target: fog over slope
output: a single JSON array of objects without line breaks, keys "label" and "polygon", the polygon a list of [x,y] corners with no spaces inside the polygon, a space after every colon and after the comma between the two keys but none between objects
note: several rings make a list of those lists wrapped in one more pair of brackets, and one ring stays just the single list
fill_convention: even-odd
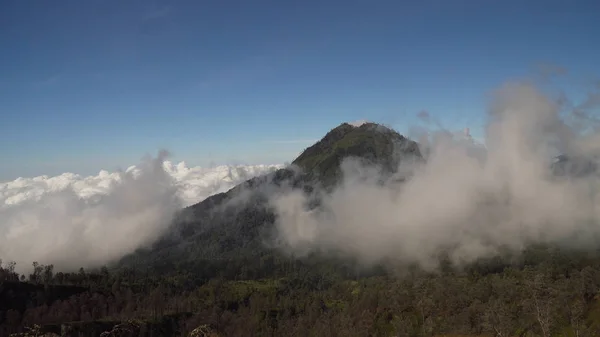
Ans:
[{"label": "fog over slope", "polygon": [[357,258],[366,264],[384,259],[407,263],[418,263],[427,268],[435,268],[440,250],[449,251],[453,261],[458,264],[496,254],[503,248],[517,252],[530,243],[562,242],[575,245],[590,243],[600,231],[600,180],[594,175],[576,178],[558,177],[551,172],[552,158],[561,153],[586,157],[596,156],[600,150],[599,123],[588,114],[597,106],[599,94],[595,90],[585,102],[575,105],[546,96],[531,83],[508,83],[495,91],[488,110],[484,146],[444,129],[412,135],[427,156],[427,162],[419,167],[400,167],[399,172],[415,174],[406,184],[378,184],[377,169],[361,167],[356,170],[358,163],[350,160],[344,163],[344,180],[331,194],[324,196],[322,210],[307,210],[308,199],[301,191],[291,191],[273,198],[271,202],[276,210],[278,234],[285,248],[299,254],[314,251],[334,252]]},{"label": "fog over slope", "polygon": [[277,169],[280,165],[222,166],[213,168],[187,167],[184,162],[175,165],[167,160],[167,152],[162,152],[155,158],[145,157],[140,164],[129,168],[124,172],[113,172],[101,171],[98,176],[86,177],[68,173],[55,177],[20,178],[11,182],[0,183],[0,259],[17,262],[18,271],[30,271],[33,260],[47,265],[51,263],[59,270],[98,266],[119,258],[142,246],[152,243],[167,229],[175,212],[183,207],[200,201],[213,194],[225,191],[247,179]]}]

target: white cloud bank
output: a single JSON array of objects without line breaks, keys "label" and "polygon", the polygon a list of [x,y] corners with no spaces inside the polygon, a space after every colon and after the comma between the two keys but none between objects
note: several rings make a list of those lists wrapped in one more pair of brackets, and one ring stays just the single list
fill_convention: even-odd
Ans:
[{"label": "white cloud bank", "polygon": [[17,267],[20,271],[29,270],[32,262],[37,261],[44,264],[54,264],[57,269],[71,269],[101,265],[118,258],[154,241],[166,230],[175,211],[181,208],[198,202],[213,194],[226,191],[242,181],[281,167],[281,165],[221,166],[211,168],[189,167],[183,162],[176,164],[166,160],[166,153],[160,153],[157,158],[146,158],[138,165],[130,167],[124,172],[112,172],[102,171],[96,176],[85,177],[68,172],[55,177],[41,176],[33,178],[21,178],[0,184],[0,259],[17,262]]},{"label": "white cloud bank", "polygon": [[585,111],[560,104],[530,84],[512,83],[499,88],[490,106],[484,147],[465,140],[465,133],[444,131],[422,134],[421,151],[427,155],[427,162],[416,169],[400,167],[399,172],[413,172],[414,176],[405,184],[379,184],[377,170],[365,168],[356,169],[357,163],[347,162],[343,182],[330,194],[324,196],[321,210],[309,210],[307,197],[300,191],[292,191],[272,199],[277,215],[276,229],[285,247],[299,253],[314,251],[333,252],[357,258],[365,263],[393,260],[400,263],[418,263],[425,267],[435,268],[440,251],[449,252],[454,262],[460,264],[496,254],[505,249],[518,252],[530,243],[567,242],[579,245],[586,240],[592,240],[600,234],[600,180],[597,175],[576,179],[559,178],[551,174],[550,167],[553,156],[562,153],[579,156],[593,157],[600,154],[600,124]]}]

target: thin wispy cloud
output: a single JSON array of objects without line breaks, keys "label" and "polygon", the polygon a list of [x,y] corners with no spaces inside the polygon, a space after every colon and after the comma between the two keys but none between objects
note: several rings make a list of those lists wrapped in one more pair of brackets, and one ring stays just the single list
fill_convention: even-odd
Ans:
[{"label": "thin wispy cloud", "polygon": [[149,10],[142,15],[142,20],[144,21],[156,19],[163,18],[167,16],[172,13],[172,8],[168,6],[157,8],[156,8]]},{"label": "thin wispy cloud", "polygon": [[47,77],[45,77],[35,80],[32,82],[32,86],[36,88],[45,88],[54,86],[60,84],[63,79],[63,75],[61,74],[57,74]]},{"label": "thin wispy cloud", "polygon": [[191,87],[195,90],[203,90],[226,87],[251,83],[263,76],[273,71],[273,66],[265,62],[253,61],[243,61],[228,67],[218,70],[212,74],[201,80]]},{"label": "thin wispy cloud", "polygon": [[271,140],[262,142],[260,143],[267,144],[302,144],[313,143],[317,141],[317,139],[292,139],[290,140]]},{"label": "thin wispy cloud", "polygon": [[173,23],[173,21],[171,17],[172,9],[171,7],[164,7],[160,8],[152,9],[147,12],[143,14],[141,21],[139,24],[138,31],[139,34],[145,36],[156,36],[165,32]]},{"label": "thin wispy cloud", "polygon": [[541,76],[542,80],[549,80],[556,77],[566,75],[568,72],[566,68],[557,64],[546,62],[540,62],[535,65],[535,69],[540,77]]}]

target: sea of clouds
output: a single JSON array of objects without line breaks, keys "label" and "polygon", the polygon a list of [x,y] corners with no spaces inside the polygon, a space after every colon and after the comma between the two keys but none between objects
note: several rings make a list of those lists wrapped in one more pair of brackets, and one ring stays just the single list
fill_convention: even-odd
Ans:
[{"label": "sea of clouds", "polygon": [[44,176],[18,179],[0,183],[0,260],[17,262],[17,271],[30,271],[33,260],[45,264],[54,264],[57,270],[70,270],[82,267],[96,267],[110,262],[153,242],[168,229],[174,213],[183,207],[199,202],[214,194],[226,191],[247,179],[273,171],[283,165],[218,166],[209,168],[199,167],[188,167],[184,161],[176,164],[167,160],[168,153],[162,152],[155,157],[146,157],[140,163],[121,172],[100,171],[97,176],[83,176],[71,173],[65,173],[54,177]]}]

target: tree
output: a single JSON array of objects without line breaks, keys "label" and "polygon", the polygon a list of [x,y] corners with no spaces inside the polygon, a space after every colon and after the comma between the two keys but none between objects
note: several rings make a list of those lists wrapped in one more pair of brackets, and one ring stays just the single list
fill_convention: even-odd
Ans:
[{"label": "tree", "polygon": [[51,263],[50,265],[47,265],[43,266],[43,280],[44,284],[48,285],[52,283],[54,275],[53,269],[54,271],[54,267]]},{"label": "tree", "polygon": [[29,275],[30,282],[35,283],[39,283],[41,280],[41,275],[43,270],[43,266],[41,266],[38,262],[34,262],[32,263],[34,270],[33,268],[33,273]]},{"label": "tree", "polygon": [[528,298],[526,298],[526,305],[539,327],[542,337],[551,337],[555,325],[554,324],[559,320],[556,314],[557,302],[556,290],[551,287],[552,282],[547,273],[543,272],[527,271],[525,274],[526,278],[525,283]]}]

